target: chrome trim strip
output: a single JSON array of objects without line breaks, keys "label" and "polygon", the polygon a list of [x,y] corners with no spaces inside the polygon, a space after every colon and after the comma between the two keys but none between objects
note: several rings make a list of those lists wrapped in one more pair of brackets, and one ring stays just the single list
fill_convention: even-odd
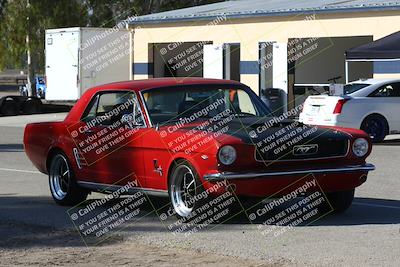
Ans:
[{"label": "chrome trim strip", "polygon": [[263,172],[249,173],[226,172],[204,175],[203,178],[208,181],[216,181],[227,180],[244,179],[267,178],[273,178],[278,176],[297,175],[314,173],[338,173],[357,172],[359,171],[366,172],[375,170],[375,166],[372,164],[366,164],[364,165],[348,166],[336,168],[312,169],[308,170],[295,170],[291,171],[271,172]]},{"label": "chrome trim strip", "polygon": [[153,124],[151,120],[150,116],[147,109],[147,105],[145,101],[143,96],[143,92],[141,91],[137,93],[139,94],[142,104],[143,108],[145,112],[149,125],[148,127],[150,128],[154,125]]},{"label": "chrome trim strip", "polygon": [[[100,183],[81,181],[77,181],[78,185],[82,187],[102,193],[111,193],[123,187],[124,186],[117,185],[113,185]],[[166,190],[154,189],[150,189],[139,187],[137,188],[130,188],[128,192],[129,194],[133,194],[138,192],[142,192],[149,195],[155,196],[168,197],[168,191]]]}]

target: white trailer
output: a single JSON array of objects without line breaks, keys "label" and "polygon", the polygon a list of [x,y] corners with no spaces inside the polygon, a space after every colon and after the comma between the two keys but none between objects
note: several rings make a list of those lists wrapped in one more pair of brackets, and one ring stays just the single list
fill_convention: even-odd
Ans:
[{"label": "white trailer", "polygon": [[45,99],[51,101],[76,101],[89,88],[102,84],[132,79],[132,49],[133,35],[131,31],[126,29],[108,28],[84,28],[77,27],[73,28],[50,29],[46,30],[45,39],[45,56],[46,88]]}]

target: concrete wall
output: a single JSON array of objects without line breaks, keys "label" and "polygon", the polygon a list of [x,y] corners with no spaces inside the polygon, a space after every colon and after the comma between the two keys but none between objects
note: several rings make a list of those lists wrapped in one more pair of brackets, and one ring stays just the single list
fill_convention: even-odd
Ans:
[{"label": "concrete wall", "polygon": [[[304,59],[304,63],[295,68],[295,83],[301,83],[305,84],[314,83],[321,83],[319,84],[329,83],[329,79],[340,76],[342,77],[336,81],[339,83],[345,83],[345,56],[343,51],[345,51],[351,48],[374,41],[372,36],[355,36],[351,37],[336,37],[320,38],[315,43],[320,47],[314,51],[318,54],[311,53]],[[352,62],[350,68],[350,81],[362,78],[371,78],[373,75],[373,64],[370,62]]]},{"label": "concrete wall", "polygon": [[[140,25],[140,28],[135,29],[134,46],[134,62],[143,66],[152,62],[148,52],[148,44],[166,42],[195,42],[200,40],[211,41],[215,44],[234,43],[241,43],[240,57],[242,62],[257,62],[259,58],[259,42],[266,41],[288,42],[289,38],[334,37],[373,36],[374,40],[381,38],[399,30],[400,20],[400,14],[395,11],[380,12],[349,13],[337,14],[324,14],[312,16],[301,15],[289,17],[266,17],[262,18],[225,20],[221,17],[216,25],[209,26],[210,21],[203,21],[179,23]],[[252,87],[258,93],[259,73],[250,74],[241,74],[240,81]],[[134,74],[134,79],[148,78],[153,76],[143,71]],[[376,74],[376,78],[389,76],[385,74]],[[391,78],[398,74],[390,74]]]}]

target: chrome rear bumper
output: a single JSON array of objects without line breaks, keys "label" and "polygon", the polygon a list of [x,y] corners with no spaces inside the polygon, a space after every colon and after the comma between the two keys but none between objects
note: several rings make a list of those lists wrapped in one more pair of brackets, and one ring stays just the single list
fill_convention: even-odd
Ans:
[{"label": "chrome rear bumper", "polygon": [[372,164],[366,164],[364,165],[346,166],[342,167],[317,169],[299,170],[284,171],[274,172],[226,172],[204,175],[204,179],[208,181],[234,180],[239,179],[245,179],[268,178],[272,178],[282,176],[298,175],[315,174],[339,173],[362,172],[366,172],[375,170],[375,166]]}]

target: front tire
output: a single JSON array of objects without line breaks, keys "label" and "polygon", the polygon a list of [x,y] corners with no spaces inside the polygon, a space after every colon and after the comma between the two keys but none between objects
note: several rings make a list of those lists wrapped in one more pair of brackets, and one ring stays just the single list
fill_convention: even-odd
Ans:
[{"label": "front tire", "polygon": [[50,191],[55,202],[60,205],[65,206],[73,206],[78,204],[86,200],[88,193],[86,190],[78,187],[72,170],[68,161],[65,155],[61,153],[59,153],[52,157],[49,170],[49,183]]},{"label": "front tire", "polygon": [[351,205],[353,201],[354,197],[355,189],[351,189],[353,190],[342,191],[330,193],[327,193],[326,195],[331,206],[332,206],[334,214],[335,213],[341,213],[347,210]]},{"label": "front tire", "polygon": [[196,201],[195,197],[202,193],[204,189],[197,173],[195,169],[186,161],[182,160],[177,163],[172,170],[171,175],[169,181],[169,195],[172,207],[175,211],[176,215],[179,219],[184,218],[189,218],[201,204],[201,201]]}]

